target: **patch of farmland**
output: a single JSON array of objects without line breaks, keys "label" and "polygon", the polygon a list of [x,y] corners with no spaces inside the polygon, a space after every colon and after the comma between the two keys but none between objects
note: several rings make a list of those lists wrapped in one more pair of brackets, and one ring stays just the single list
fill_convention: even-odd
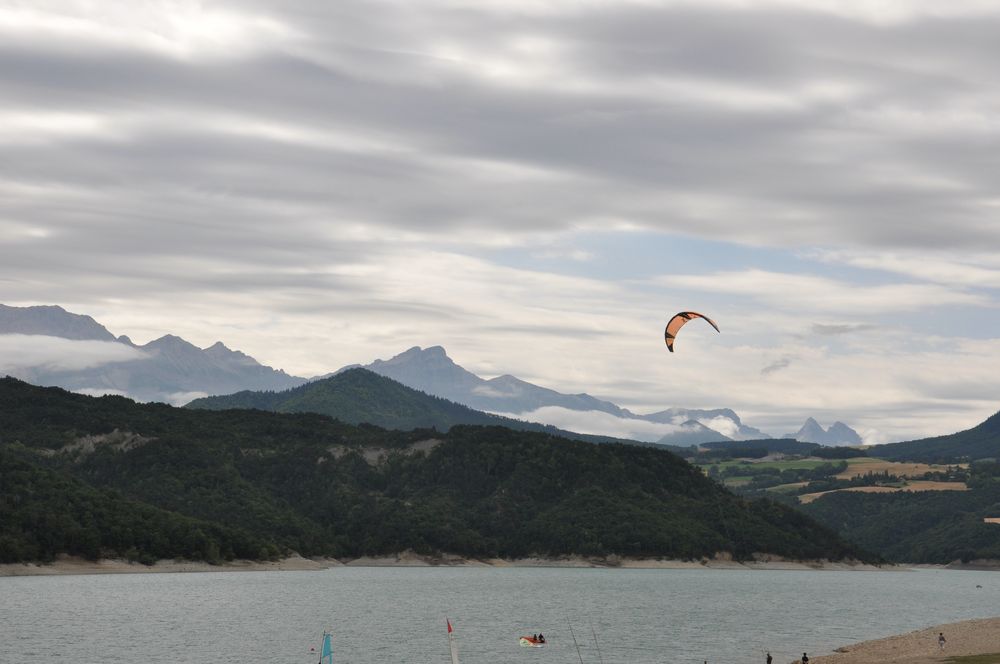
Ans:
[{"label": "patch of farmland", "polygon": [[916,492],[921,491],[965,491],[969,489],[964,482],[913,481],[908,483],[905,487],[875,486],[852,487],[843,489],[800,495],[799,499],[800,503],[806,504],[828,493],[845,492],[880,493],[890,493],[902,491]]},{"label": "patch of farmland", "polygon": [[[868,457],[849,458],[846,470],[834,476],[839,479],[851,479],[852,477],[864,475],[870,472],[877,473],[887,472],[900,477],[917,477],[929,472],[944,472],[950,467],[946,465],[889,461],[881,459]],[[968,464],[956,464],[963,468]]]}]

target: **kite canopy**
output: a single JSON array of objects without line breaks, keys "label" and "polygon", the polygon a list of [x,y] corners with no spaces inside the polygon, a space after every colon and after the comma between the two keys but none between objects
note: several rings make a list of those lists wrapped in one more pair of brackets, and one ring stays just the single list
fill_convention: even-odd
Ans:
[{"label": "kite canopy", "polygon": [[707,321],[718,333],[720,331],[717,325],[708,317],[696,312],[679,312],[673,316],[667,324],[664,335],[666,344],[670,352],[673,352],[673,347],[675,338],[679,330],[688,322],[696,318],[701,318]]}]

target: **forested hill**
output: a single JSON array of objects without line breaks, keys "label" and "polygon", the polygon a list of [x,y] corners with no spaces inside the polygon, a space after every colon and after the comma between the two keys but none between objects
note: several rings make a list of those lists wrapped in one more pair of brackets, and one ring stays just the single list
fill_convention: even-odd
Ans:
[{"label": "forested hill", "polygon": [[869,455],[895,461],[917,461],[931,463],[951,463],[981,459],[1000,459],[1000,411],[973,428],[953,434],[911,441],[879,445],[869,448]]},{"label": "forested hill", "polygon": [[187,407],[207,410],[244,409],[250,408],[285,413],[319,413],[353,424],[367,423],[389,429],[405,430],[430,427],[444,432],[460,424],[498,426],[520,430],[545,432],[590,442],[617,442],[612,438],[565,431],[547,425],[508,418],[476,410],[454,402],[419,391],[363,368],[356,368],[285,391],[245,391],[229,395],[199,398],[189,403]]},{"label": "forested hill", "polygon": [[387,431],[370,425],[358,427],[313,414],[278,414],[252,410],[205,411],[136,403],[120,397],[93,398],[4,378],[0,383],[0,561],[46,560],[61,552],[99,558],[124,556],[145,561],[177,557],[218,561],[231,558],[273,558],[290,552],[341,557],[388,554],[411,549],[423,554],[450,553],[473,557],[559,556],[569,554],[696,558],[728,551],[743,559],[756,552],[803,559],[871,559],[804,515],[776,503],[740,500],[678,457],[659,449],[617,444],[597,445],[498,427],[457,426],[447,433]]},{"label": "forested hill", "polygon": [[870,550],[877,551],[890,560],[908,563],[947,564],[957,560],[1000,560],[1000,528],[997,524],[984,522],[984,517],[1000,517],[1000,480],[990,478],[970,491],[939,491],[882,493],[838,492],[829,494],[802,507],[804,512],[839,531]]},{"label": "forested hill", "polygon": [[368,423],[391,429],[408,430],[416,428],[435,428],[445,431],[456,424],[496,425],[504,422],[504,418],[471,409],[465,406],[409,388],[398,382],[361,368],[353,368],[333,376],[280,392],[266,391],[244,391],[229,395],[199,398],[188,404],[189,408],[220,410],[236,408],[251,408],[285,413],[312,412],[327,415],[352,424]]}]

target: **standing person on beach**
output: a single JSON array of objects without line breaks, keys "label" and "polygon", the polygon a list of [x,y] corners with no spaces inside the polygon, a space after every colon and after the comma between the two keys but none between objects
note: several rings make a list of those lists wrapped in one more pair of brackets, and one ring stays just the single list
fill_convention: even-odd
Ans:
[{"label": "standing person on beach", "polygon": [[942,631],[939,635],[938,639],[939,649],[943,651],[945,644],[946,640],[944,636]]},{"label": "standing person on beach", "polygon": [[808,664],[809,660],[809,659],[806,653],[804,652],[801,659],[801,664]]}]

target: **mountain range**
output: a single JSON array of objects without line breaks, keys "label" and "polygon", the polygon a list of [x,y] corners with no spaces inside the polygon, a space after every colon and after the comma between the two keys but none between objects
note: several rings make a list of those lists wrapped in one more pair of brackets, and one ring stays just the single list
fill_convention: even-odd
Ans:
[{"label": "mountain range", "polygon": [[[0,372],[38,385],[54,386],[89,394],[121,394],[140,401],[157,401],[180,404],[208,394],[225,394],[243,390],[283,390],[303,384],[306,380],[263,365],[244,353],[229,349],[220,341],[206,348],[199,348],[179,337],[168,334],[143,345],[134,344],[126,335],[116,337],[91,317],[71,313],[58,306],[11,307],[0,304],[0,335],[10,335],[4,349],[10,353],[0,359]],[[16,352],[21,348],[44,352],[43,361],[28,365]],[[81,358],[88,355],[96,359],[81,366]]]},{"label": "mountain range", "polygon": [[252,409],[282,413],[318,413],[354,425],[369,424],[392,430],[432,429],[444,432],[459,425],[500,426],[515,430],[538,432],[594,443],[621,442],[635,443],[635,441],[571,432],[548,425],[505,417],[473,409],[461,404],[422,392],[360,367],[354,367],[285,391],[244,391],[234,394],[199,398],[187,404],[186,408],[216,411],[238,409]]},{"label": "mountain range", "polygon": [[[551,424],[574,420],[573,412],[602,413],[615,419],[606,423],[618,432],[620,437],[672,445],[689,445],[722,440],[749,440],[767,438],[767,434],[743,423],[738,415],[730,409],[707,410],[672,408],[648,414],[636,414],[609,401],[602,400],[585,393],[568,395],[527,382],[510,375],[502,375],[492,379],[484,379],[456,364],[439,345],[426,348],[413,347],[387,360],[377,360],[362,367],[418,390],[488,412]],[[658,431],[648,423],[663,425]],[[352,365],[341,370],[359,366]]]},{"label": "mountain range", "polygon": [[[0,340],[6,340],[0,350],[0,372],[40,385],[57,386],[87,394],[120,394],[142,401],[159,401],[180,405],[204,396],[231,394],[244,391],[284,391],[317,379],[294,376],[261,364],[247,354],[227,348],[221,341],[202,349],[179,337],[169,334],[139,346],[125,336],[117,337],[90,316],[71,313],[58,306],[15,307],[0,305]],[[681,446],[728,440],[757,440],[771,437],[766,433],[744,423],[734,410],[670,408],[642,415],[588,394],[564,394],[506,374],[486,380],[456,364],[439,345],[426,348],[413,347],[389,359],[347,366],[320,379],[360,366],[412,388],[481,411],[587,433]],[[849,427],[837,423],[822,444],[844,444],[859,437]],[[818,427],[811,418],[802,429],[808,434]],[[29,361],[41,347],[44,351],[42,360]]]}]

